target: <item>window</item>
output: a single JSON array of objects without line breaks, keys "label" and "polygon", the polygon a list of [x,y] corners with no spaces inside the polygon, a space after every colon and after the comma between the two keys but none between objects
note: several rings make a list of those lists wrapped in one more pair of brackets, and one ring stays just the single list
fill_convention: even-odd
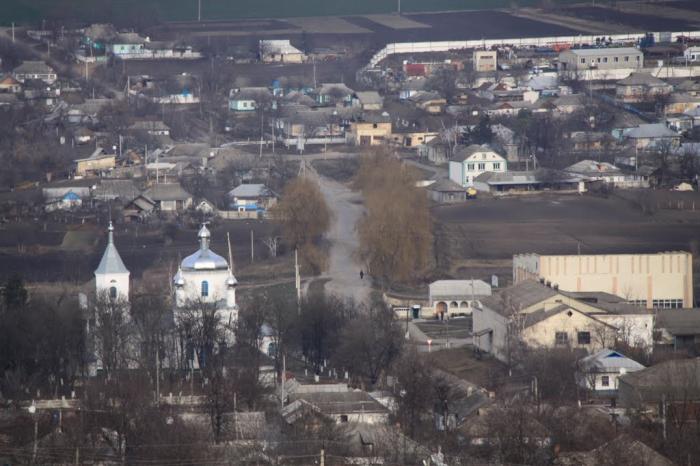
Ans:
[{"label": "window", "polygon": [[636,61],[639,62],[640,60],[640,56],[636,56]]},{"label": "window", "polygon": [[473,171],[474,169],[474,165],[473,163],[469,163],[468,165],[467,163],[467,170],[469,171]]},{"label": "window", "polygon": [[614,62],[617,63],[619,62],[619,57],[614,57]]},{"label": "window", "polygon": [[485,163],[479,163],[478,166],[478,170],[485,170]]},{"label": "window", "polygon": [[493,165],[493,169],[496,170],[500,170],[500,163],[498,162],[494,162]]},{"label": "window", "polygon": [[601,58],[599,56],[596,61],[598,62],[596,63],[600,63],[601,62]]},{"label": "window", "polygon": [[585,58],[581,58],[580,61],[581,64],[585,64],[586,63],[586,59]]},{"label": "window", "polygon": [[374,123],[373,126],[374,129],[378,128],[378,124],[376,123]]},{"label": "window", "polygon": [[207,281],[202,281],[201,286],[201,296],[204,297],[208,297],[209,293],[209,286]]},{"label": "window", "polygon": [[645,300],[632,300],[628,302],[630,304],[641,307],[646,308],[647,306],[647,301]]},{"label": "window", "polygon": [[604,63],[608,63],[608,57],[604,57],[603,60]]},{"label": "window", "polygon": [[348,416],[346,415],[340,415],[340,422],[343,423],[347,423],[348,421]]},{"label": "window", "polygon": [[568,336],[567,332],[555,332],[555,344],[558,345],[566,345],[568,342]]},{"label": "window", "polygon": [[591,340],[591,336],[590,332],[578,332],[577,336],[578,344],[581,345],[586,345],[590,344]]},{"label": "window", "polygon": [[624,59],[625,62],[629,62],[629,56],[625,56]]},{"label": "window", "polygon": [[109,297],[112,299],[116,299],[117,297],[117,288],[113,286],[109,288]]},{"label": "window", "polygon": [[683,299],[664,299],[662,300],[653,300],[652,304],[654,308],[673,309],[678,309],[683,307]]},{"label": "window", "polygon": [[610,385],[610,383],[609,376],[601,376],[601,385],[604,387],[609,387]]}]

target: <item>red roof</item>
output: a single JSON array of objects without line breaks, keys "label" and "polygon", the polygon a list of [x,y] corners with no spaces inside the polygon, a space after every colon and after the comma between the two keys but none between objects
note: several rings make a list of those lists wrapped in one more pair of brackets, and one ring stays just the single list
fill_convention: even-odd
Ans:
[{"label": "red roof", "polygon": [[426,73],[426,66],[422,64],[406,64],[404,68],[408,76],[424,76]]}]

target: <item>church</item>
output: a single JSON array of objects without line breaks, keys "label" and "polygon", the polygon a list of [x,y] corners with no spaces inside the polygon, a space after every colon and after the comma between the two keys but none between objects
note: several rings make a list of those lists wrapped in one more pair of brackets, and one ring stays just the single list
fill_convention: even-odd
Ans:
[{"label": "church", "polygon": [[[229,245],[229,262],[210,248],[211,233],[204,223],[198,231],[199,248],[180,262],[177,272],[172,279],[172,311],[163,324],[169,340],[166,345],[173,349],[173,354],[162,361],[164,366],[176,367],[184,364],[196,368],[207,351],[213,351],[218,346],[232,346],[235,342],[235,331],[238,318],[238,307],[236,301],[237,282],[232,269],[232,256]],[[115,312],[123,312],[123,324],[131,326],[129,341],[138,338],[136,329],[130,315],[130,275],[114,243],[114,228],[111,221],[108,228],[108,241],[100,262],[95,272],[95,303],[92,310],[92,317],[88,319],[87,330],[94,347],[94,364],[91,373],[103,368],[96,329],[98,306],[106,304]],[[217,340],[213,346],[202,348],[196,333],[204,333],[202,329],[207,315],[216,326]],[[139,343],[135,341],[125,346],[139,348]],[[131,355],[130,359],[135,360],[138,355]]]},{"label": "church", "polygon": [[[234,343],[234,336],[235,328],[238,318],[238,307],[236,303],[236,291],[237,281],[233,274],[232,266],[222,257],[210,249],[211,234],[206,225],[202,225],[198,233],[199,249],[182,261],[173,279],[174,299],[174,318],[176,327],[180,326],[186,316],[193,312],[200,313],[208,309],[213,309],[225,336],[225,343],[230,346]],[[229,259],[232,263],[231,251],[229,246]]]}]

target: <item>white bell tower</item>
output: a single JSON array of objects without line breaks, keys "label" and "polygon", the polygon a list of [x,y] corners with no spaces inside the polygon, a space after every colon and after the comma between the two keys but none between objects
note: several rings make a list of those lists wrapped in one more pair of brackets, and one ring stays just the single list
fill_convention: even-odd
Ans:
[{"label": "white bell tower", "polygon": [[98,296],[106,293],[112,300],[117,298],[129,301],[129,281],[130,273],[124,264],[114,244],[113,234],[114,228],[111,221],[108,228],[108,242],[100,263],[94,273],[96,282],[96,292]]}]

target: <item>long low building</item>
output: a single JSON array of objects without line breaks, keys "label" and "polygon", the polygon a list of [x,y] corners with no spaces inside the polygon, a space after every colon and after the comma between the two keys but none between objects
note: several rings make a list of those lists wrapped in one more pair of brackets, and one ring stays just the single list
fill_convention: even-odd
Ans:
[{"label": "long low building", "polygon": [[554,255],[525,254],[513,256],[513,280],[515,284],[531,279],[540,280],[563,291],[576,292],[605,292],[624,298],[627,302],[650,309],[657,308],[692,308],[694,303],[693,294],[693,262],[691,253],[682,251],[651,254]]}]

